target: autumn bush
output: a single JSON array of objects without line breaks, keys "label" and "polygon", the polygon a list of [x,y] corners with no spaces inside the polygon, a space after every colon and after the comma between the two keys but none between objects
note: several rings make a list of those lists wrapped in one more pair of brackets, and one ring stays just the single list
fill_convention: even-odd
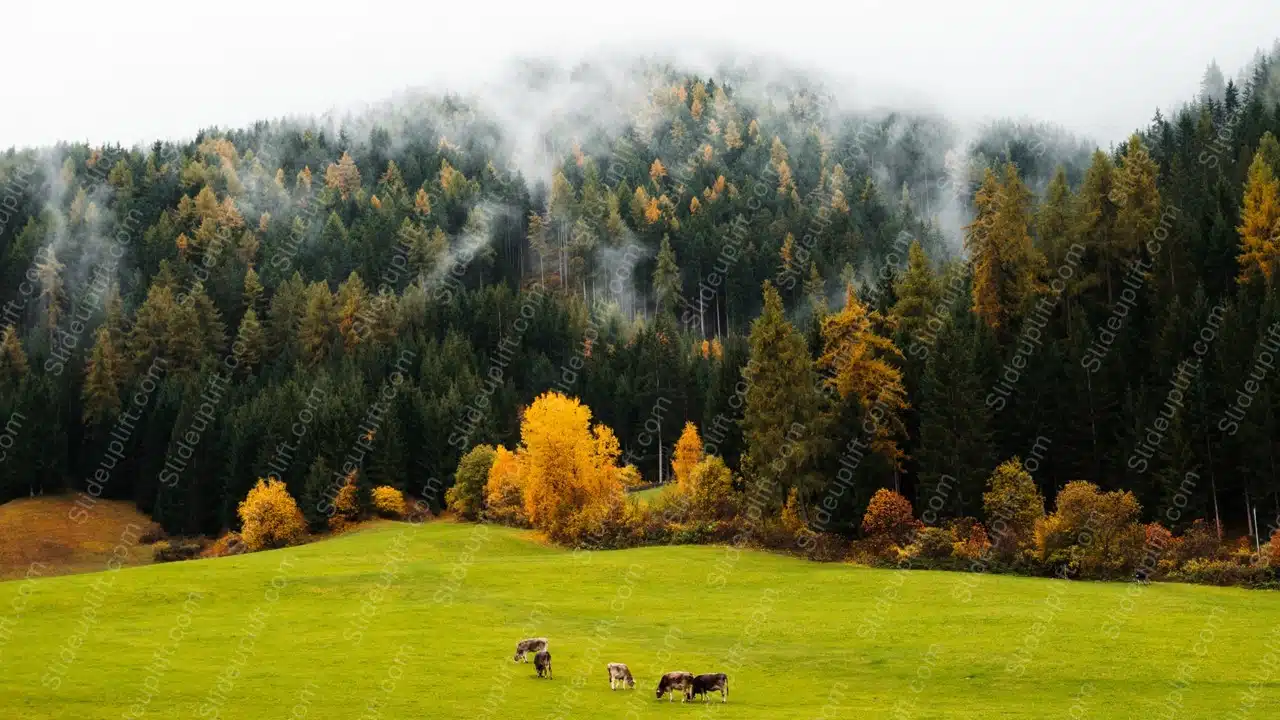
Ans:
[{"label": "autumn bush", "polygon": [[1272,534],[1267,544],[1263,546],[1260,556],[1260,562],[1264,563],[1270,567],[1280,569],[1280,529],[1276,529]]},{"label": "autumn bush", "polygon": [[529,521],[525,509],[524,490],[525,484],[523,467],[519,456],[499,445],[495,450],[493,463],[491,464],[485,489],[485,505],[484,516],[491,521],[516,527],[529,527]]},{"label": "autumn bush", "polygon": [[447,508],[461,518],[469,520],[476,520],[483,511],[487,484],[490,470],[493,465],[496,451],[492,445],[477,445],[465,454],[460,460],[456,471],[454,484],[446,493],[445,497]]},{"label": "autumn bush", "polygon": [[375,511],[382,517],[397,519],[402,518],[406,513],[406,504],[403,492],[391,486],[380,486],[375,488],[372,493],[372,500]]},{"label": "autumn bush", "polygon": [[912,555],[930,560],[944,560],[952,557],[955,537],[950,530],[938,527],[926,526],[919,530],[912,545]]},{"label": "autumn bush", "polygon": [[240,533],[235,532],[226,532],[203,550],[202,557],[211,558],[222,557],[244,553],[247,549]]},{"label": "autumn bush", "polygon": [[733,475],[721,457],[712,455],[705,457],[690,469],[684,486],[687,490],[690,499],[691,513],[697,518],[707,520],[729,519],[738,513],[737,495],[733,487]]},{"label": "autumn bush", "polygon": [[983,504],[992,551],[996,557],[1006,562],[1015,561],[1023,550],[1032,547],[1035,541],[1037,523],[1044,517],[1044,500],[1031,476],[1023,467],[1019,458],[1015,456],[998,466],[988,481],[987,490],[983,496]]},{"label": "autumn bush", "polygon": [[174,538],[169,540],[161,540],[152,545],[153,558],[154,562],[170,562],[194,559],[200,557],[206,543],[199,539]]},{"label": "autumn bush", "polygon": [[344,478],[344,483],[340,488],[333,502],[333,513],[329,518],[329,527],[335,531],[359,520],[360,512],[357,483],[358,470],[353,470]]},{"label": "autumn bush", "polygon": [[954,558],[964,561],[974,561],[983,557],[990,547],[990,542],[985,528],[977,519],[965,517],[956,519],[948,524],[953,537],[952,554]]},{"label": "autumn bush", "polygon": [[299,542],[306,537],[306,523],[294,499],[289,493],[284,483],[278,480],[260,479],[237,508],[242,525],[241,536],[246,547],[251,551],[288,546]]},{"label": "autumn bush", "polygon": [[1225,586],[1239,585],[1259,588],[1276,587],[1276,574],[1274,568],[1259,566],[1250,566],[1227,560],[1190,559],[1170,575],[1171,579],[1192,583]]},{"label": "autumn bush", "polygon": [[882,547],[907,545],[922,524],[913,517],[911,503],[899,493],[882,487],[873,496],[864,515],[861,526],[863,534],[874,543]]},{"label": "autumn bush", "polygon": [[1221,559],[1224,555],[1222,544],[1214,528],[1202,519],[1195,519],[1182,534],[1176,550],[1175,559],[1180,563],[1185,563],[1191,560],[1204,560]]},{"label": "autumn bush", "polygon": [[1054,567],[1067,566],[1084,577],[1100,578],[1126,576],[1133,572],[1141,558],[1146,531],[1139,523],[1141,508],[1133,494],[1126,491],[1101,492],[1096,485],[1083,481],[1073,481],[1064,486],[1055,500],[1055,511],[1037,525],[1036,537],[1040,560]]},{"label": "autumn bush", "polygon": [[1136,562],[1139,572],[1147,578],[1161,578],[1177,566],[1174,560],[1178,553],[1178,546],[1181,541],[1169,530],[1157,522],[1145,524],[1143,548]]}]

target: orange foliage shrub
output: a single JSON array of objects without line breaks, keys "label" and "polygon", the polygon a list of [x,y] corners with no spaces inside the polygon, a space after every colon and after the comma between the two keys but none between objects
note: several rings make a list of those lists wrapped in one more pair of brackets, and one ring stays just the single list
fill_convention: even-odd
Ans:
[{"label": "orange foliage shrub", "polygon": [[980,522],[973,518],[959,518],[951,523],[951,531],[954,538],[952,553],[955,558],[972,561],[981,558],[991,545],[985,528]]},{"label": "orange foliage shrub", "polygon": [[256,485],[238,506],[238,514],[243,525],[241,536],[247,548],[253,551],[270,548],[284,547],[301,541],[306,536],[306,522],[295,501],[282,481],[259,479]]},{"label": "orange foliage shrub", "polygon": [[240,554],[246,551],[247,548],[240,534],[235,532],[229,532],[224,534],[205,549],[201,556],[206,558],[217,557]]},{"label": "orange foliage shrub", "polygon": [[899,546],[908,544],[921,524],[912,514],[912,507],[909,501],[899,493],[882,487],[873,495],[862,522],[862,531],[869,538]]},{"label": "orange foliage shrub", "polygon": [[485,491],[485,517],[495,522],[520,527],[527,527],[529,523],[524,507],[524,491],[525,483],[523,467],[519,456],[502,446],[495,448],[494,458],[489,470]]},{"label": "orange foliage shrub", "polygon": [[358,475],[358,470],[353,470],[346,476],[344,486],[339,490],[333,502],[334,513],[329,519],[330,528],[337,530],[348,524],[358,520],[360,512],[356,482]]}]

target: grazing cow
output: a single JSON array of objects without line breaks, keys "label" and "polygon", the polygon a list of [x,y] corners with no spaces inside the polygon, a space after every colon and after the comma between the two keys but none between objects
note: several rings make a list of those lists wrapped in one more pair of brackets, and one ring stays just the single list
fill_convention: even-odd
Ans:
[{"label": "grazing cow", "polygon": [[534,657],[534,662],[538,677],[541,678],[545,676],[548,679],[553,679],[550,652],[543,650],[536,653]]},{"label": "grazing cow", "polygon": [[547,638],[533,638],[520,641],[517,645],[513,661],[518,662],[523,661],[527,661],[526,655],[529,653],[536,653],[548,649],[549,644]]},{"label": "grazing cow", "polygon": [[727,676],[723,673],[697,675],[692,680],[686,692],[686,699],[691,700],[701,695],[709,702],[711,692],[719,691],[722,695],[722,702],[727,702]]},{"label": "grazing cow", "polygon": [[620,663],[609,663],[607,667],[609,674],[610,684],[611,690],[621,687],[635,688],[635,681],[627,665]]},{"label": "grazing cow", "polygon": [[670,700],[673,701],[677,691],[684,692],[686,697],[683,701],[687,700],[687,691],[691,685],[693,678],[692,673],[681,671],[667,673],[662,676],[657,687],[656,694],[656,698],[660,700],[664,694],[670,693]]}]

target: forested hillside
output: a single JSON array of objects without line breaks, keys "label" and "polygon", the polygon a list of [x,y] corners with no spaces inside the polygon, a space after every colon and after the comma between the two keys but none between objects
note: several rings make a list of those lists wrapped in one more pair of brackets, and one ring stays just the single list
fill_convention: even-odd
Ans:
[{"label": "forested hillside", "polygon": [[[383,484],[426,495],[439,508],[462,455],[478,444],[516,445],[523,408],[549,389],[579,398],[616,436],[621,458],[650,482],[669,475],[673,449],[687,421],[746,483],[769,477],[767,504],[777,512],[794,489],[802,514],[821,530],[854,534],[877,488],[897,488],[922,511],[946,484],[941,517],[982,516],[987,477],[1016,455],[1047,498],[1073,479],[1133,492],[1147,515],[1180,529],[1199,517],[1243,534],[1256,511],[1264,540],[1280,509],[1280,387],[1271,377],[1280,342],[1280,296],[1272,286],[1280,252],[1280,54],[1247,68],[1243,83],[1206,81],[1200,96],[1172,115],[1158,115],[1120,146],[1096,151],[1050,124],[996,122],[971,139],[944,118],[923,113],[850,111],[804,77],[767,83],[742,72],[703,78],[655,64],[628,69],[631,93],[583,95],[600,104],[537,123],[494,110],[482,97],[409,95],[354,117],[266,122],[144,148],[71,146],[10,150],[0,156],[0,500],[74,490],[89,513],[96,497],[130,498],[172,533],[214,533],[237,526],[236,507],[260,477],[280,477],[312,524],[322,524],[327,490],[354,471],[363,495]],[[587,68],[567,74],[545,69],[517,79],[525,96],[606,82]]]}]

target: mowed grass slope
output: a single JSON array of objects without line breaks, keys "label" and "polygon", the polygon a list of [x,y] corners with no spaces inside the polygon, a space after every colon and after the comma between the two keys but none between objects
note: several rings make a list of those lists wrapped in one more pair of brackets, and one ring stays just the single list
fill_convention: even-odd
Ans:
[{"label": "mowed grass slope", "polygon": [[[1117,640],[1105,639],[1101,626],[1126,596],[1127,585],[931,572],[894,573],[744,551],[735,563],[724,547],[662,547],[578,555],[539,544],[517,530],[442,522],[416,526],[390,524],[290,550],[39,580],[26,586],[27,607],[0,648],[0,717],[103,719],[124,717],[148,683],[156,689],[144,716],[160,718],[214,717],[261,720],[291,717],[323,718],[641,717],[809,718],[824,717],[895,718],[895,702],[910,701],[916,718],[1157,718],[1183,663],[1180,718],[1221,718],[1237,706],[1265,652],[1266,636],[1280,621],[1280,596],[1267,592],[1156,584],[1137,597]],[[706,709],[654,700],[656,677],[664,670],[729,673],[730,703]],[[550,637],[556,679],[536,680],[532,666],[510,662],[515,641],[534,634]],[[93,583],[111,582],[79,647],[70,647]],[[639,683],[635,691],[609,691],[605,663],[628,662]],[[1280,688],[1269,682],[1257,697],[1251,717],[1275,717],[1280,708]],[[25,581],[0,583],[0,617],[6,616]],[[1032,638],[1039,639],[1020,676],[1008,672],[1008,662]],[[1091,688],[1076,715],[1068,715],[1083,685]],[[969,603],[955,598],[963,580],[972,584]],[[724,573],[724,585],[708,583],[708,573]],[[360,633],[362,613],[373,618]],[[196,591],[204,599],[183,604]]]}]

